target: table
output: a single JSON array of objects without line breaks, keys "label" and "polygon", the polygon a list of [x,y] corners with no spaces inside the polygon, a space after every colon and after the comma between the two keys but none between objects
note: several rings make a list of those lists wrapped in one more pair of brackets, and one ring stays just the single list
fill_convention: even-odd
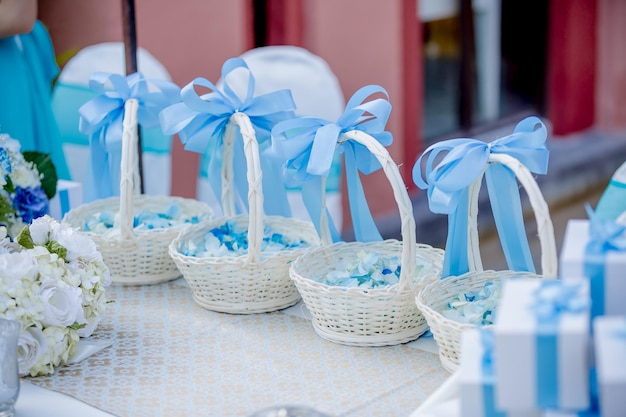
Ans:
[{"label": "table", "polygon": [[120,417],[163,416],[244,417],[259,409],[278,404],[302,404],[334,416],[408,416],[450,376],[441,366],[437,354],[421,349],[426,339],[399,346],[374,348],[352,347],[331,343],[317,336],[301,304],[279,312],[250,315],[232,315],[207,311],[196,304],[183,278],[171,282],[148,286],[110,286],[106,293],[113,302],[108,305],[106,315],[92,338],[113,341],[111,346],[78,363],[60,368],[51,376],[24,379],[32,384],[69,395]]}]

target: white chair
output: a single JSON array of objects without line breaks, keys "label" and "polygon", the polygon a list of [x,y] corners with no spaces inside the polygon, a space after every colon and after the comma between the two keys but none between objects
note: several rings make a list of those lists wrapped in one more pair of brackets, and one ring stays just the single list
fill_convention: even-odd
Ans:
[{"label": "white chair", "polygon": [[[84,189],[89,160],[89,137],[79,132],[79,116],[78,109],[97,94],[88,87],[91,74],[98,71],[121,74],[125,74],[124,45],[119,42],[108,42],[92,45],[81,50],[69,60],[62,70],[53,90],[52,101],[53,111],[61,132],[63,143],[63,148],[72,180],[82,183]],[[156,195],[169,195],[171,179],[171,137],[163,135],[159,127],[150,129],[142,129],[143,163],[145,194]],[[166,80],[171,80],[170,75],[162,64],[144,48],[138,48],[137,54],[138,70],[147,78]]]},{"label": "white chair", "polygon": [[[305,49],[293,46],[267,46],[250,50],[240,55],[246,62],[255,80],[255,95],[263,94],[282,89],[290,89],[296,105],[296,115],[301,116],[312,116],[335,122],[345,109],[345,100],[338,80],[325,60]],[[340,187],[341,177],[341,166],[340,159],[336,158],[327,181],[327,206],[338,231],[342,229],[342,207]],[[207,176],[206,154],[201,164],[198,186],[198,199],[210,204],[215,208],[219,206],[210,186]],[[293,217],[308,220],[309,216],[304,206],[299,189],[287,189]],[[234,77],[232,73],[229,77],[229,84],[234,91],[244,96],[247,88],[247,79]],[[221,79],[216,85],[221,88]]]}]

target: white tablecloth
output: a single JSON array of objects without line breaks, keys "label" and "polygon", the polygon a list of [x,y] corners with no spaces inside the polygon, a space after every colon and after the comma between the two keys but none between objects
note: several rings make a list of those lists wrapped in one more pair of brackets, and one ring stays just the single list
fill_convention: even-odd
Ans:
[{"label": "white tablecloth", "polygon": [[[259,409],[278,404],[297,404],[306,405],[333,416],[376,416],[407,417],[449,377],[433,352],[433,339],[426,339],[403,345],[377,348],[350,347],[328,342],[316,335],[304,309],[299,306],[276,313],[249,315],[230,315],[208,311],[196,305],[184,280],[180,279],[169,283],[137,287],[111,286],[107,296],[113,300],[102,323],[93,337],[97,340],[111,340],[113,344],[83,361],[60,368],[51,376],[23,379],[29,383],[65,394],[119,417],[163,416],[244,417]],[[33,396],[24,394],[17,405],[18,417],[31,417],[24,412],[32,406]]]}]

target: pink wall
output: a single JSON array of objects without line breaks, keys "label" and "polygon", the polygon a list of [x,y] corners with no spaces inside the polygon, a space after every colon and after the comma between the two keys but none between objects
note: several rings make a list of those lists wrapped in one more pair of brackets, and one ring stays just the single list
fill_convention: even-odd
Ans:
[{"label": "pink wall", "polygon": [[[305,16],[303,42],[305,47],[324,58],[338,75],[347,99],[359,88],[368,84],[379,84],[388,91],[393,108],[387,128],[394,136],[394,143],[389,152],[396,163],[413,165],[414,159],[405,159],[405,141],[418,141],[417,135],[408,137],[406,120],[413,126],[417,127],[419,115],[415,105],[407,114],[405,104],[406,95],[410,95],[414,103],[422,100],[417,91],[406,91],[404,52],[405,48],[422,48],[417,44],[418,38],[405,38],[403,15],[406,11],[402,0],[387,1],[371,0],[311,0],[305,2]],[[379,214],[394,211],[397,206],[393,198],[392,190],[384,174],[380,171],[365,177],[363,181],[372,211]],[[418,79],[417,62],[415,64],[412,79]],[[405,175],[405,183],[410,183],[410,177]],[[345,217],[345,223],[349,225],[349,219]],[[414,8],[411,16],[416,16]],[[412,24],[417,25],[417,17]],[[415,8],[415,1],[410,2]]]},{"label": "pink wall", "polygon": [[[326,59],[338,76],[347,98],[365,84],[381,84],[389,93],[393,108],[388,128],[394,135],[394,143],[390,151],[395,161],[404,166],[404,174],[408,173],[416,157],[412,155],[405,160],[405,151],[416,154],[421,113],[416,104],[421,101],[421,67],[416,51],[421,48],[417,36],[416,0],[306,0],[301,2],[287,3],[286,14],[302,13],[302,27],[287,27],[287,41],[297,42]],[[175,82],[182,86],[199,75],[213,81],[219,77],[222,63],[228,58],[240,54],[252,46],[251,0],[187,0],[179,2],[164,0],[136,0],[138,45],[148,50],[165,65]],[[112,1],[40,0],[40,17],[49,27],[57,54],[72,48],[81,48],[98,42],[122,40],[121,0]],[[175,140],[172,195],[194,196],[197,171],[197,155],[183,151],[179,142]],[[366,192],[371,199],[373,212],[380,213],[396,209],[391,190],[385,176],[380,173],[365,179]],[[405,182],[410,185],[410,177],[405,175]],[[407,48],[412,52],[404,55]]]},{"label": "pink wall", "polygon": [[[596,102],[596,120],[599,127],[610,130],[626,129],[626,49],[624,49],[624,41],[626,37],[626,1],[598,0],[598,21],[602,23],[598,25],[597,85]],[[615,53],[615,51],[622,51],[622,53]]]},{"label": "pink wall", "polygon": [[[188,0],[179,2],[164,0],[136,0],[137,45],[146,49],[165,65],[172,77],[173,81],[182,86],[199,76],[215,81],[219,78],[222,64],[226,59],[240,54],[252,46],[249,0],[210,1],[202,0]],[[99,42],[123,41],[121,0],[112,1],[40,0],[39,16],[50,30],[56,53],[60,54],[72,48],[79,49]],[[196,179],[198,170],[198,155],[183,150],[179,141],[175,140],[173,149],[172,194],[190,197],[195,196]]]}]

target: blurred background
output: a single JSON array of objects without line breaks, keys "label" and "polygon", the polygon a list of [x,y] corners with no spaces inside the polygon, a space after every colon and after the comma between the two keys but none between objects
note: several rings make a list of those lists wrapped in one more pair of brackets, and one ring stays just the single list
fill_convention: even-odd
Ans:
[{"label": "blurred background", "polygon": [[[137,47],[150,57],[139,61],[139,71],[151,64],[182,87],[198,76],[217,81],[224,60],[263,46],[292,45],[304,48],[328,63],[346,99],[365,84],[379,84],[389,92],[393,110],[388,126],[395,138],[389,152],[400,167],[415,208],[418,241],[441,246],[446,238],[446,217],[429,213],[425,195],[412,184],[411,170],[420,153],[432,142],[455,137],[473,137],[490,141],[510,133],[517,122],[528,115],[538,115],[549,127],[550,165],[548,175],[537,178],[553,216],[559,246],[567,218],[584,217],[584,202],[595,203],[614,171],[626,158],[626,51],[622,43],[626,36],[626,1],[614,0],[531,0],[522,2],[491,0],[265,0],[133,0]],[[63,70],[85,49],[98,44],[124,42],[123,9],[125,0],[39,0],[39,17],[49,29],[60,65]],[[389,184],[380,172],[363,179],[375,219],[385,237],[399,237],[399,220]],[[171,182],[167,193],[195,198],[201,169],[199,155],[184,151],[176,138],[166,150],[171,154]],[[500,260],[493,238],[488,202],[482,198],[480,222],[489,264],[498,269]],[[95,53],[80,65],[90,71],[106,65],[107,55]],[[343,233],[346,238],[353,236],[347,209],[343,211]],[[532,215],[528,232],[532,235]]]}]

